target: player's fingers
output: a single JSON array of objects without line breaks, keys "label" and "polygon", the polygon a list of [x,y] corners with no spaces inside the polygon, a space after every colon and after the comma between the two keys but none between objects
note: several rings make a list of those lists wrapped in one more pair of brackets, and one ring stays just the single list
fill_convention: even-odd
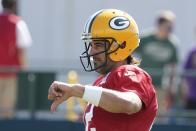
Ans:
[{"label": "player's fingers", "polygon": [[64,82],[55,81],[54,84],[56,84],[54,88],[56,90],[59,92],[64,92],[68,91],[71,86],[73,86],[73,84],[69,84]]},{"label": "player's fingers", "polygon": [[48,94],[48,100],[54,100],[55,98],[55,96]]},{"label": "player's fingers", "polygon": [[57,107],[58,107],[58,105],[62,103],[65,99],[62,97],[57,97],[56,100],[54,100],[51,106],[51,112],[55,112]]},{"label": "player's fingers", "polygon": [[54,81],[51,85],[48,92],[48,98],[49,100],[53,100],[57,98],[55,97],[62,97],[68,90],[69,92],[69,89],[71,85],[69,84],[57,81]]},{"label": "player's fingers", "polygon": [[54,97],[58,96],[58,91],[57,93],[58,89],[58,84],[54,82],[53,82],[50,87],[49,90],[49,95]]}]

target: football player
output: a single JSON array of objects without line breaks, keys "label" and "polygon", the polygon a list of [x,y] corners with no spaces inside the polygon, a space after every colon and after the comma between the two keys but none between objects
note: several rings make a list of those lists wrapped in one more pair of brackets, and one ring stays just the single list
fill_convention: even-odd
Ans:
[{"label": "football player", "polygon": [[80,59],[85,71],[95,71],[101,74],[95,81],[93,85],[71,84],[55,81],[50,85],[48,96],[50,100],[54,100],[51,106],[51,111],[55,111],[56,107],[61,103],[71,97],[80,97],[88,102],[84,115],[85,130],[88,131],[149,131],[153,123],[158,109],[156,95],[151,78],[146,72],[137,66],[139,62],[131,56],[132,52],[139,46],[138,28],[134,19],[125,12],[114,9],[105,9],[97,12],[90,17],[86,22],[82,36],[82,40],[84,41],[85,51],[81,54]]}]

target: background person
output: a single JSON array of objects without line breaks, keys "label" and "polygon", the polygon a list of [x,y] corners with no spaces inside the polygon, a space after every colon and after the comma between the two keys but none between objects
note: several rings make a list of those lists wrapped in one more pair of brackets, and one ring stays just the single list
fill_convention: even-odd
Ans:
[{"label": "background person", "polygon": [[147,72],[151,74],[153,83],[154,84],[157,91],[159,107],[159,112],[164,112],[168,111],[165,109],[169,109],[172,108],[174,102],[176,90],[176,69],[178,60],[178,56],[177,47],[178,41],[174,35],[172,34],[173,32],[175,21],[175,15],[172,11],[166,10],[162,10],[159,14],[156,20],[156,24],[155,28],[147,31],[142,34],[139,48],[137,48],[135,54],[139,56],[142,60],[140,67],[145,68]]},{"label": "background person", "polygon": [[13,113],[15,106],[17,90],[17,82],[16,71],[27,68],[27,63],[25,49],[31,45],[31,37],[28,29],[27,26],[23,20],[18,16],[16,14],[17,1],[15,0],[2,0],[3,11],[0,15],[0,118],[12,118],[14,114]]}]

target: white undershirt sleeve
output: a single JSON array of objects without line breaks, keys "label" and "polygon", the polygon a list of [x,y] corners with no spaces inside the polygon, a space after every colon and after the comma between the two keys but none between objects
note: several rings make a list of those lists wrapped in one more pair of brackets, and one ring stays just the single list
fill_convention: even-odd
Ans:
[{"label": "white undershirt sleeve", "polygon": [[18,48],[26,48],[30,46],[31,46],[32,42],[32,39],[30,33],[26,24],[23,20],[21,20],[17,23],[16,28],[17,43]]}]

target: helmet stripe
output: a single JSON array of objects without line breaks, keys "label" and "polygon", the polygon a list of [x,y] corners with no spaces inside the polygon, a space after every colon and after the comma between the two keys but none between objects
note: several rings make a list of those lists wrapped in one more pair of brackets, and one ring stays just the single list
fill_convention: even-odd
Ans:
[{"label": "helmet stripe", "polygon": [[84,29],[84,33],[87,33],[87,25],[89,24],[90,18],[88,18],[87,22],[85,24]]},{"label": "helmet stripe", "polygon": [[103,10],[101,10],[97,12],[92,15],[88,20],[85,26],[85,31],[83,32],[88,33],[90,33],[92,25],[94,20]]}]

